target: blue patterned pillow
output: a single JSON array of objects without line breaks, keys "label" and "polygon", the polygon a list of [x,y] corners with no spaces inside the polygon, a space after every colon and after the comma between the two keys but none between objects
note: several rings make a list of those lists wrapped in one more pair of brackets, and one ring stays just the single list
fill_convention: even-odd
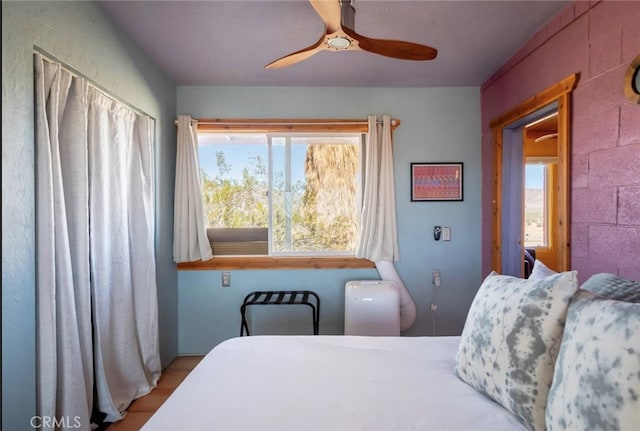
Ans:
[{"label": "blue patterned pillow", "polygon": [[522,420],[529,429],[545,430],[545,409],[569,301],[578,288],[576,271],[555,274],[538,280],[530,280],[492,273],[483,282],[472,303],[465,323],[456,357],[455,372],[461,379],[499,403]]},{"label": "blue patterned pillow", "polygon": [[640,303],[640,283],[622,278],[613,274],[603,273],[592,275],[580,288],[589,291],[601,296],[622,301]]},{"label": "blue patterned pillow", "polygon": [[569,307],[562,343],[548,400],[546,422],[549,430],[640,430],[640,304],[619,301],[603,298],[586,291],[581,291],[576,294]]}]

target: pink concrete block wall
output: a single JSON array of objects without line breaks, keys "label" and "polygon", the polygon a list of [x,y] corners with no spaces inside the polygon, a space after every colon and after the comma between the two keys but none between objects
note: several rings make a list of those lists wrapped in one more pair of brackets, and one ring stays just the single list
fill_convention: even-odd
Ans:
[{"label": "pink concrete block wall", "polygon": [[640,186],[631,186],[629,187],[620,187],[618,193],[618,214],[617,225],[636,226],[640,225]]},{"label": "pink concrete block wall", "polygon": [[491,200],[493,181],[493,148],[490,121],[540,91],[574,73],[581,74],[572,98],[571,205],[571,262],[581,282],[597,272],[609,272],[640,281],[640,105],[625,100],[622,84],[624,76],[631,61],[640,54],[640,1],[605,1],[574,1],[556,15],[489,79],[483,85],[481,91],[483,138],[483,274],[491,270],[492,207]]}]

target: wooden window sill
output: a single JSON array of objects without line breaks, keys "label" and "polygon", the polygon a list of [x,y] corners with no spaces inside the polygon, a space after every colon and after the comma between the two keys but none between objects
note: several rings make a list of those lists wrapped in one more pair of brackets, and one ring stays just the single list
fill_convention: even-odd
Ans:
[{"label": "wooden window sill", "polygon": [[312,257],[281,257],[259,256],[218,256],[206,261],[185,262],[177,264],[178,270],[239,270],[262,269],[345,269],[368,268],[375,268],[375,263],[369,260],[350,256]]}]

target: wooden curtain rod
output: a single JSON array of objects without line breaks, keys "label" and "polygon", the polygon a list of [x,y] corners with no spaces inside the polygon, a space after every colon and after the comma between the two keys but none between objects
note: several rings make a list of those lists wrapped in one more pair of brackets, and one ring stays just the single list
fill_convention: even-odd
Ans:
[{"label": "wooden curtain rod", "polygon": [[[360,120],[312,119],[192,119],[192,122],[197,123],[199,131],[208,131],[213,132],[217,131],[258,132],[289,131],[334,131],[353,132],[366,131],[368,127],[368,121]],[[392,119],[391,124],[393,131],[400,125],[400,120]],[[377,123],[382,123],[382,120],[378,120]]]}]

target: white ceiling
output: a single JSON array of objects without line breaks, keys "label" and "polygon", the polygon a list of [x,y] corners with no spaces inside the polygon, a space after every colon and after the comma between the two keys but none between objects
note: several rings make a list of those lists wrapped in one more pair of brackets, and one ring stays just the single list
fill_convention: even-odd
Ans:
[{"label": "white ceiling", "polygon": [[247,0],[169,1],[165,0],[127,1],[101,0],[103,7],[119,26],[179,85],[250,86],[315,86],[396,87],[479,86],[568,2],[563,0],[545,1],[536,0],[500,1],[354,0],[356,31],[366,37],[405,40],[431,46],[439,50],[436,60],[422,62],[392,59],[360,51],[334,52],[323,51],[305,61],[286,68],[265,70],[264,65],[282,56],[306,47],[317,41],[324,31],[323,23],[307,0]]}]

